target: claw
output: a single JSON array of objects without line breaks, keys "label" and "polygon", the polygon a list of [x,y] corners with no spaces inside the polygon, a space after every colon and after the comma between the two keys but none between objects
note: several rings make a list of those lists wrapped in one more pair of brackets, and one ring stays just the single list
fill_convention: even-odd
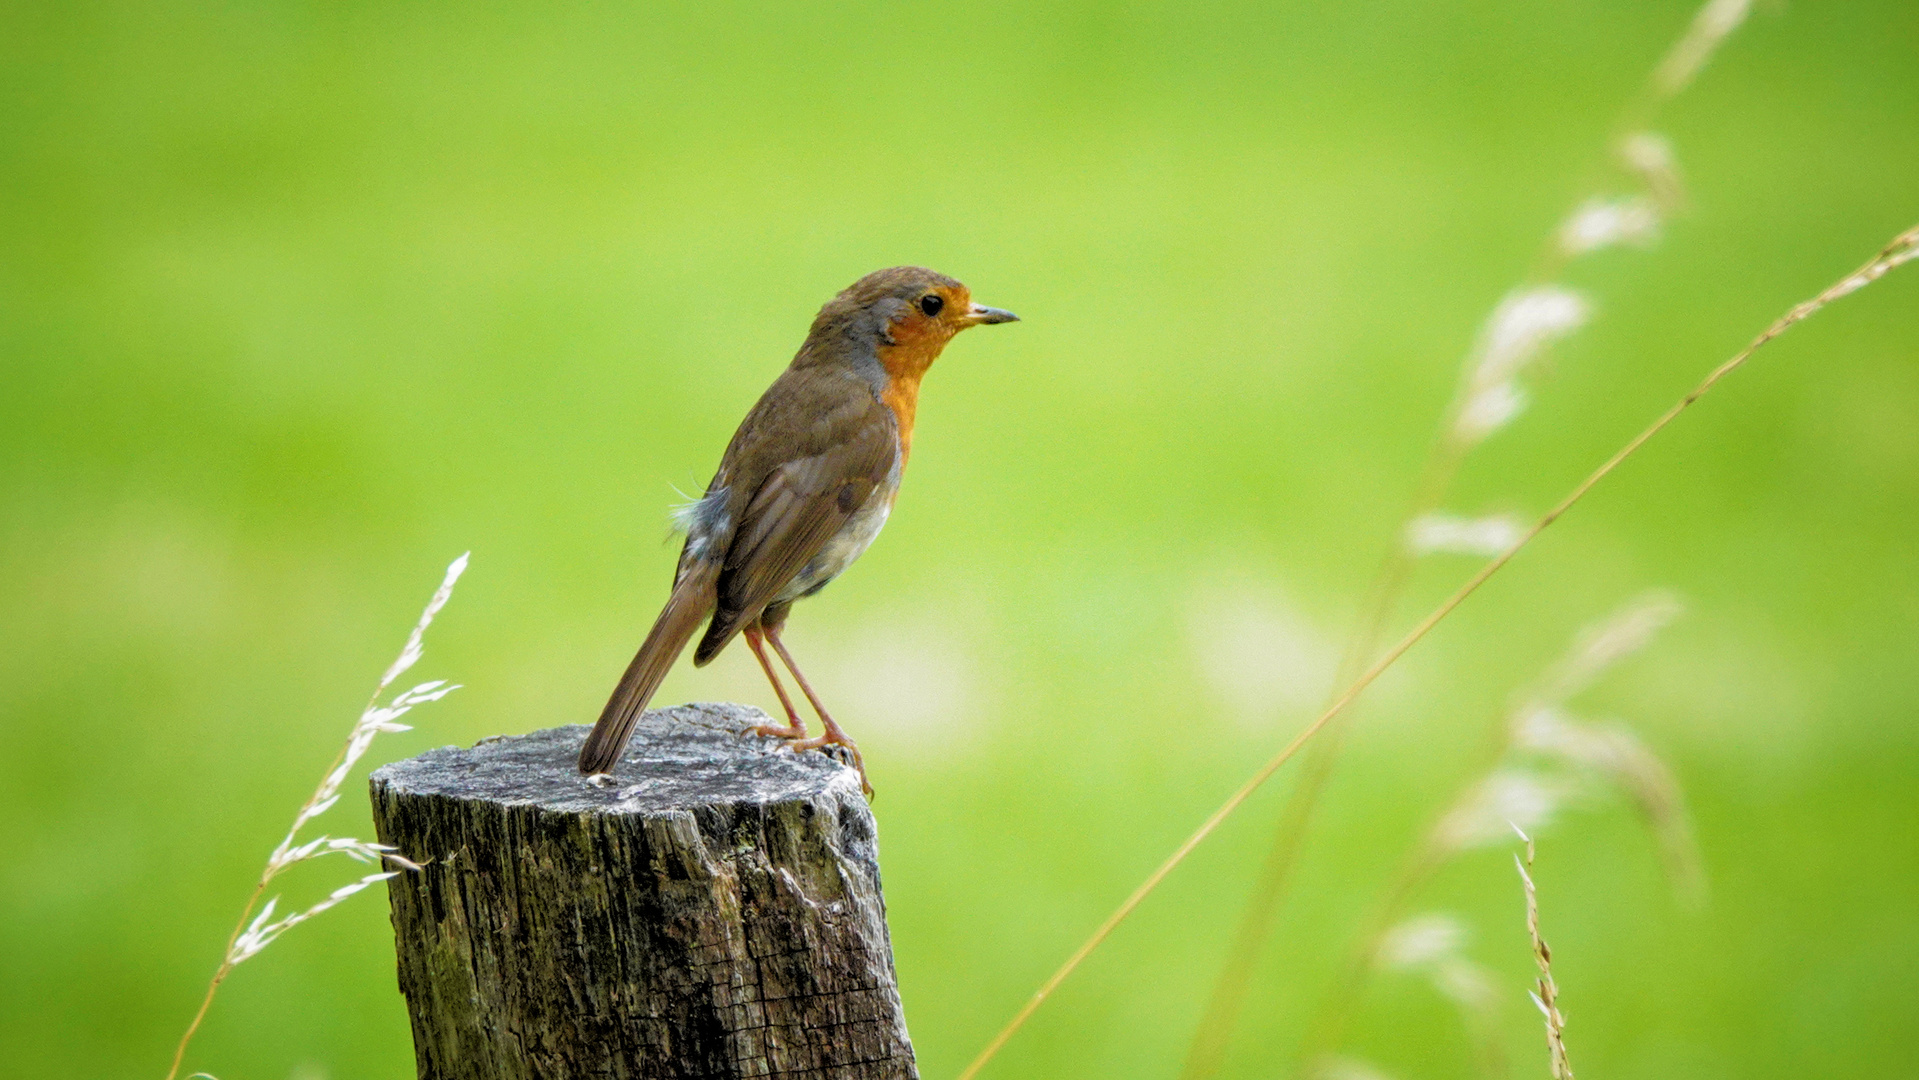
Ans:
[{"label": "claw", "polygon": [[808,750],[826,751],[829,747],[839,747],[850,760],[850,764],[859,772],[863,793],[870,798],[874,793],[864,767],[863,757],[856,743],[852,740],[836,725],[831,725],[825,734],[813,738],[791,739],[786,742],[787,747],[797,752]]},{"label": "claw", "polygon": [[752,726],[742,732],[742,736],[749,734],[759,736],[776,738],[790,742],[803,740],[807,737],[804,727],[800,725],[782,726],[766,724]]},{"label": "claw", "polygon": [[862,756],[856,744],[842,732],[834,732],[810,738],[806,736],[803,728],[771,725],[755,725],[742,731],[741,736],[753,735],[778,739],[783,749],[798,753],[816,749],[852,766],[859,772],[863,793],[870,798],[875,794],[866,774]]}]

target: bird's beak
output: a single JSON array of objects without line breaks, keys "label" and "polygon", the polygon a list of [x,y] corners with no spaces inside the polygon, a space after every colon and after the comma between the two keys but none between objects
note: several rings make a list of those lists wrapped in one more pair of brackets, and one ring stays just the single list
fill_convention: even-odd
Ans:
[{"label": "bird's beak", "polygon": [[973,304],[966,317],[966,325],[995,324],[1019,321],[1019,317],[1010,311]]}]

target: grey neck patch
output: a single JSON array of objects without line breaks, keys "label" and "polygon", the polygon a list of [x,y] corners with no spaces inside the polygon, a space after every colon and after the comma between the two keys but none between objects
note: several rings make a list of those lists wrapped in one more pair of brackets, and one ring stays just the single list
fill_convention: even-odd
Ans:
[{"label": "grey neck patch", "polygon": [[[840,355],[861,378],[868,383],[877,396],[889,386],[889,378],[878,356],[879,347],[895,343],[890,326],[908,305],[908,300],[887,296],[841,319],[831,335],[840,345]],[[795,366],[807,366],[820,360],[822,342],[810,338],[795,359]]]}]

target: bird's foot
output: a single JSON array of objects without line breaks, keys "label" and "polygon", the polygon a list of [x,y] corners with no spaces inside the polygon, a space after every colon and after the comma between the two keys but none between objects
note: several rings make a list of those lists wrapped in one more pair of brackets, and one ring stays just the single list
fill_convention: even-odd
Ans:
[{"label": "bird's foot", "polygon": [[[783,747],[796,753],[811,750],[821,750],[850,764],[859,772],[863,793],[870,798],[874,792],[865,772],[863,760],[857,744],[829,719],[825,734],[808,738],[804,723],[795,717],[790,725],[756,724],[743,730],[742,735],[753,735],[780,739]],[[828,748],[837,748],[837,753]]]},{"label": "bird's foot", "polygon": [[790,739],[784,744],[796,753],[807,750],[825,750],[830,747],[839,747],[844,754],[834,755],[850,758],[850,763],[859,772],[863,793],[870,798],[875,794],[866,773],[862,756],[857,745],[838,725],[828,721],[826,732],[818,737]]}]

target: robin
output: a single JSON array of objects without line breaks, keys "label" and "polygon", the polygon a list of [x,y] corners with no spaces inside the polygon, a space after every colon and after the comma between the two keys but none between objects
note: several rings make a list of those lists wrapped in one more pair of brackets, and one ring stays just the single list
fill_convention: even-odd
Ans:
[{"label": "robin", "polygon": [[[709,662],[742,633],[787,715],[787,726],[758,725],[756,733],[781,738],[794,750],[844,746],[865,774],[856,745],[827,712],[780,637],[792,603],[819,592],[865,551],[888,519],[908,457],[921,378],[953,336],[970,326],[1018,321],[1012,312],[974,304],[965,284],[925,268],[897,267],[869,273],[823,306],[795,358],[742,421],[702,497],[676,511],[675,520],[686,536],[669,599],[616,687],[582,750],[578,767],[585,774],[607,773],[618,760],[650,698],[703,621],[707,626],[693,656],[697,667]],[[824,733],[811,739],[766,653],[771,644],[820,719]]]}]

